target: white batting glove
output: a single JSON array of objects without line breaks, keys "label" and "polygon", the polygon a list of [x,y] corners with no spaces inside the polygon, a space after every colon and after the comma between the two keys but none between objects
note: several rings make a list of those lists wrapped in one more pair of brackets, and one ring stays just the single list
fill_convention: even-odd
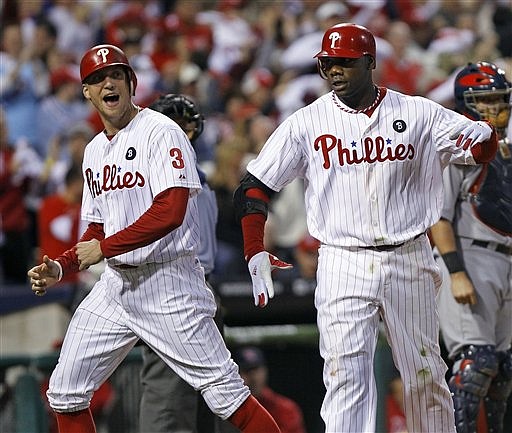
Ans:
[{"label": "white batting glove", "polygon": [[289,269],[293,267],[292,265],[281,260],[275,256],[265,251],[263,251],[254,255],[248,262],[248,266],[252,281],[255,306],[264,307],[268,304],[269,299],[274,297],[274,290],[271,272],[276,269]]},{"label": "white batting glove", "polygon": [[492,128],[485,121],[474,121],[468,122],[464,121],[457,124],[450,133],[449,138],[451,140],[457,140],[456,145],[458,147],[462,146],[464,150],[466,150],[474,145],[488,140],[492,134]]}]

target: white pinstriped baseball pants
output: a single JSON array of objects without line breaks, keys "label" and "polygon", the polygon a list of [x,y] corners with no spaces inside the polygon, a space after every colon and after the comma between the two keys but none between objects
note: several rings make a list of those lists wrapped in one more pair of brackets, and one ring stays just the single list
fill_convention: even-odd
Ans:
[{"label": "white pinstriped baseball pants", "polygon": [[394,360],[404,383],[405,411],[409,433],[455,433],[455,425],[452,400],[445,379],[447,367],[440,355],[438,315],[435,296],[441,282],[439,271],[425,235],[391,251],[382,252],[358,248],[338,248],[321,246],[317,275],[318,285],[315,297],[320,335],[320,353],[324,360],[323,376],[326,392],[321,412],[328,433],[366,433],[375,431],[377,394],[373,368],[380,318],[384,321]]},{"label": "white pinstriped baseball pants", "polygon": [[79,306],[71,321],[66,334],[57,366],[52,374],[47,394],[51,407],[58,412],[72,412],[87,408],[94,392],[113,372],[140,338],[153,348],[176,373],[196,389],[200,390],[211,410],[225,420],[249,397],[249,391],[238,373],[238,367],[232,360],[213,318],[216,308],[213,294],[206,286],[203,272],[198,260],[188,255],[167,263],[141,265],[135,269],[115,270],[107,266],[105,271],[90,293]]}]

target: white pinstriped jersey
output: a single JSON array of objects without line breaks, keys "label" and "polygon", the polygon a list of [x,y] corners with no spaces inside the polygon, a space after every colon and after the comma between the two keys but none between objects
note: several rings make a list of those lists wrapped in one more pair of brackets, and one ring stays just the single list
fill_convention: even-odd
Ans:
[{"label": "white pinstriped jersey", "polygon": [[401,243],[423,232],[439,219],[442,202],[442,170],[450,162],[475,165],[471,152],[456,146],[456,140],[449,140],[449,132],[458,122],[470,122],[467,118],[425,98],[408,96],[388,89],[386,94],[371,116],[352,110],[341,102],[331,91],[290,116],[274,131],[257,158],[248,164],[247,170],[273,190],[279,191],[295,177],[304,177],[308,227],[311,234],[323,243],[335,246],[368,246]]},{"label": "white pinstriped jersey", "polygon": [[190,254],[196,249],[199,242],[198,213],[196,196],[201,187],[197,171],[194,151],[185,134],[177,124],[162,114],[147,108],[137,114],[127,126],[121,130],[109,141],[103,132],[97,134],[87,146],[84,154],[83,169],[85,182],[82,204],[82,218],[89,222],[103,223],[106,237],[113,235],[136,221],[151,205],[155,196],[171,187],[181,187],[190,188],[191,194],[185,218],[182,225],[164,237],[147,246],[108,259],[109,265],[122,264],[139,265],[145,263],[160,263],[169,261],[185,254]]}]

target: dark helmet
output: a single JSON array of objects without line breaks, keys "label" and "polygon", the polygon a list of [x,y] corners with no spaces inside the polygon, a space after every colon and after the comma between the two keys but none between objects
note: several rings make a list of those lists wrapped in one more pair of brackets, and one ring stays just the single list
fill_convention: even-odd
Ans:
[{"label": "dark helmet", "polygon": [[131,84],[131,93],[135,95],[135,91],[137,84],[137,78],[124,52],[116,46],[107,44],[103,44],[90,48],[83,56],[80,63],[80,74],[82,83],[84,83],[88,77],[97,71],[110,66],[120,65],[125,67],[128,72]]},{"label": "dark helmet", "polygon": [[313,57],[317,57],[320,74],[325,79],[325,73],[321,67],[321,59],[326,57],[351,58],[359,58],[365,55],[369,55],[376,59],[376,43],[373,34],[365,27],[351,23],[343,23],[332,26],[325,31],[322,41],[321,51]]},{"label": "dark helmet", "polygon": [[193,132],[192,136],[190,139],[191,143],[198,138],[203,131],[204,125],[204,117],[198,110],[194,102],[190,99],[183,95],[175,94],[167,94],[161,96],[148,107],[154,110],[160,112],[176,122],[186,133]]},{"label": "dark helmet", "polygon": [[474,120],[486,120],[493,124],[497,129],[503,129],[507,127],[510,115],[510,103],[512,84],[506,79],[504,71],[491,63],[482,61],[475,63],[470,63],[459,72],[456,77],[454,87],[455,103],[457,110],[461,113]]}]

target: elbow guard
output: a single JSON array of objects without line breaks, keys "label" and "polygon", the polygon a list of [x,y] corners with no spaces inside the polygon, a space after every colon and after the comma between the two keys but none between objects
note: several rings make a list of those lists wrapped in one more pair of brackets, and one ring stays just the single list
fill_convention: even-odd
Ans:
[{"label": "elbow guard", "polygon": [[258,213],[264,215],[266,219],[268,212],[268,204],[265,200],[247,196],[246,191],[253,188],[256,188],[262,191],[269,199],[276,193],[269,188],[258,179],[248,172],[242,179],[240,184],[234,193],[233,202],[237,221],[240,222],[243,217],[250,214]]}]

